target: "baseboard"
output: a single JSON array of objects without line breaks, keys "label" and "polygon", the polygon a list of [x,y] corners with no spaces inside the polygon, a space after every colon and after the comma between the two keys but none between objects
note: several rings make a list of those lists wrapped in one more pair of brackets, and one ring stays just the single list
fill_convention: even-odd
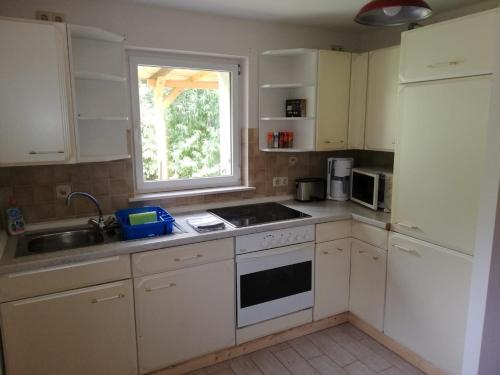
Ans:
[{"label": "baseboard", "polygon": [[349,322],[381,344],[389,349],[417,368],[429,375],[447,375],[417,354],[397,342],[350,312],[346,312],[320,320],[292,328],[247,342],[193,359],[150,373],[152,375],[180,375],[222,362],[237,357],[284,342],[338,325]]},{"label": "baseboard", "polygon": [[392,351],[417,368],[429,375],[447,375],[443,372],[417,354],[378,330],[355,315],[349,312],[348,315],[348,321],[353,325],[371,337],[378,342]]},{"label": "baseboard", "polygon": [[246,354],[287,341],[348,322],[349,313],[343,313],[330,317],[316,321],[263,337],[229,348],[225,349],[186,361],[151,373],[155,375],[178,375],[183,374]]}]

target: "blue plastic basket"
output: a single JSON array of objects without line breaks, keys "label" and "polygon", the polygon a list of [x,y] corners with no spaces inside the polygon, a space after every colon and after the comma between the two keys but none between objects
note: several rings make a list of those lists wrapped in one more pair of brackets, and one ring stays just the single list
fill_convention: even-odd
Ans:
[{"label": "blue plastic basket", "polygon": [[[146,206],[146,207],[122,209],[114,212],[121,229],[123,239],[127,240],[158,236],[172,233],[173,229],[173,224],[175,220],[170,214],[160,207],[156,206]],[[137,225],[130,225],[129,214],[142,213],[145,212],[156,212],[157,216],[157,222],[148,223]]]}]

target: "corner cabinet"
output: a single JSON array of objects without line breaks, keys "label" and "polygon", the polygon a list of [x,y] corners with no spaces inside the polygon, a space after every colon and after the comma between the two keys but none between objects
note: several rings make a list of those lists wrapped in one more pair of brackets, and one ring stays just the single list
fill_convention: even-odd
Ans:
[{"label": "corner cabinet", "polygon": [[0,133],[0,165],[30,165],[68,162],[73,156],[72,110],[66,25],[56,23],[0,18],[0,48],[3,52],[0,64]]},{"label": "corner cabinet", "polygon": [[26,375],[38,374],[43,375],[61,374],[84,375],[91,374],[132,375],[137,373],[136,346],[133,297],[131,281],[127,280],[10,302],[1,305],[2,338],[5,344],[4,356],[7,374]]},{"label": "corner cabinet", "polygon": [[[327,151],[347,148],[347,134],[349,111],[350,72],[351,66],[351,53],[335,51],[307,49],[291,49],[289,50],[275,50],[263,52],[260,59],[259,124],[259,148],[264,151],[285,152]],[[268,145],[268,136],[269,132],[294,132],[293,148],[273,148]],[[287,99],[306,99],[306,111],[302,117],[287,117],[285,105]]]}]

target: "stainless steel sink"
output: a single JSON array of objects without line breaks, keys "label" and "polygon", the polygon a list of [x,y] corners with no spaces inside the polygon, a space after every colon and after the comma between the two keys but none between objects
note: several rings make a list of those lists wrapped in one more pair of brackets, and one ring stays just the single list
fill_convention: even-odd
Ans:
[{"label": "stainless steel sink", "polygon": [[16,257],[38,254],[60,251],[118,241],[120,240],[119,234],[114,228],[105,232],[100,231],[95,228],[83,227],[74,228],[56,231],[39,233],[27,234],[20,237],[17,246],[16,253]]}]

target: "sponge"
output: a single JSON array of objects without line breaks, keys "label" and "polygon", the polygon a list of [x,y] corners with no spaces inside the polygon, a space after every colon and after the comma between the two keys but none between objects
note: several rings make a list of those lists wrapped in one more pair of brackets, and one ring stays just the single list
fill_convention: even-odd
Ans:
[{"label": "sponge", "polygon": [[129,215],[129,219],[130,225],[139,225],[143,224],[156,222],[158,221],[156,212],[144,212],[142,213],[137,213],[131,214]]}]

